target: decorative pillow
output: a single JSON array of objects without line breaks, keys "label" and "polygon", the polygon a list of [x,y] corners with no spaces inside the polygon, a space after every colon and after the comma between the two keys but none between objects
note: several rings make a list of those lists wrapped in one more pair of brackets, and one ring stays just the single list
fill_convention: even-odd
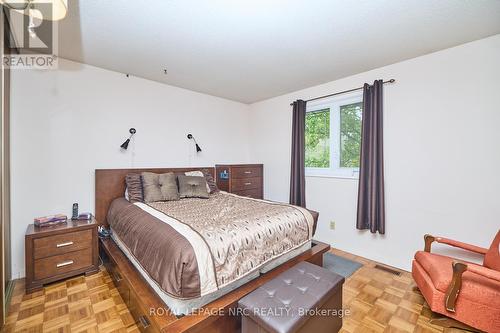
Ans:
[{"label": "decorative pillow", "polygon": [[125,179],[126,185],[126,192],[128,195],[127,201],[128,200],[132,202],[135,201],[143,202],[144,200],[143,190],[143,186],[141,178],[141,175],[137,173],[130,173],[128,174],[127,174]]},{"label": "decorative pillow", "polygon": [[144,201],[147,202],[164,201],[179,200],[179,193],[177,188],[176,177],[174,173],[157,174],[148,172],[141,173],[142,179],[144,195]]},{"label": "decorative pillow", "polygon": [[199,198],[209,198],[209,192],[207,189],[207,183],[204,177],[194,176],[178,175],[179,189],[179,193],[181,198],[188,198],[192,197]]},{"label": "decorative pillow", "polygon": [[210,189],[209,193],[213,193],[218,192],[220,191],[217,186],[216,182],[209,170],[205,169],[202,170],[208,185]]},{"label": "decorative pillow", "polygon": [[[202,171],[191,171],[189,172],[185,172],[184,175],[187,176],[206,177]],[[209,194],[210,192],[210,188],[207,181],[207,190]]]},{"label": "decorative pillow", "polygon": [[187,176],[192,176],[205,177],[205,179],[207,183],[207,189],[210,194],[220,191],[217,187],[216,183],[211,174],[209,170],[205,169],[202,169],[204,170],[187,172],[183,173]]}]

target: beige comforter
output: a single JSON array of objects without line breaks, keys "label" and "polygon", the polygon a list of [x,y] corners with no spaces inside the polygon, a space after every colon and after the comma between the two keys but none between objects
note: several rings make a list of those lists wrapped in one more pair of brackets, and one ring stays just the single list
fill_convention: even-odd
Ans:
[{"label": "beige comforter", "polygon": [[220,287],[237,279],[268,261],[305,243],[312,237],[313,217],[307,210],[289,205],[247,198],[223,192],[212,195],[209,200],[191,198],[173,201],[151,203],[150,206],[188,225],[202,236],[210,249],[214,263],[217,283]]},{"label": "beige comforter", "polygon": [[[148,227],[142,227],[140,221],[130,219],[120,219],[119,213],[114,214],[111,224],[114,231],[124,242],[143,267],[155,271],[150,276],[165,290],[174,296],[182,298],[191,297],[205,291],[213,291],[213,286],[218,289],[246,275],[271,260],[304,244],[312,238],[314,219],[310,212],[302,208],[285,204],[247,198],[223,192],[210,195],[209,199],[188,198],[177,201],[158,202],[148,204],[135,204],[135,212],[139,207],[149,216],[154,215],[160,222],[154,223],[149,217]],[[183,242],[185,258],[194,258],[189,262],[161,260],[166,255],[162,249],[170,248],[170,244],[163,246],[143,246],[140,242],[148,242],[148,238],[155,243],[170,242],[173,236],[163,236],[178,231],[191,244],[190,248]],[[191,265],[196,257],[198,271],[194,273]],[[171,286],[172,281],[178,281],[184,285]],[[124,234],[124,230],[134,231],[134,235]],[[190,281],[186,275],[192,276],[197,281]],[[190,286],[196,286],[192,290],[188,290]],[[209,283],[212,287],[204,287]],[[131,223],[138,224],[132,227]],[[208,259],[202,256],[207,255]]]}]

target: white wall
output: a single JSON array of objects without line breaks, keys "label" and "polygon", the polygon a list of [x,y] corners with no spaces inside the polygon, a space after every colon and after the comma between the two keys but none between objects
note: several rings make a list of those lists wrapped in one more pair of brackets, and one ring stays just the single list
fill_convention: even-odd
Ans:
[{"label": "white wall", "polygon": [[[408,270],[413,252],[423,247],[422,234],[427,233],[445,235],[487,247],[500,224],[500,176],[496,173],[500,168],[500,108],[497,101],[500,85],[500,34],[492,37],[264,101],[250,106],[109,71],[60,59],[60,69],[56,71],[12,71],[11,97],[12,229],[13,278],[24,277],[24,232],[32,217],[61,212],[69,215],[72,202],[79,202],[81,211],[94,211],[94,169],[157,166],[208,166],[216,163],[261,162],[265,164],[265,197],[273,200],[288,201],[290,160],[291,114],[289,103],[298,98],[305,99],[358,86],[380,78],[395,78],[397,83],[385,87],[385,148],[387,224],[385,237],[355,230],[357,180],[335,178],[307,178],[307,206],[321,213],[316,237],[338,248]],[[121,152],[118,147],[126,138],[132,125],[138,132],[126,153]],[[185,135],[192,132],[204,150],[197,157]],[[336,220],[336,230],[329,230],[329,220]]]},{"label": "white wall", "polygon": [[[217,163],[249,162],[248,127],[249,109],[247,105],[193,92],[138,78],[60,59],[58,71],[35,71],[13,70],[11,88],[11,119],[12,239],[12,269],[14,278],[24,277],[24,234],[27,226],[37,216],[59,213],[70,214],[73,201],[80,203],[80,211],[94,211],[94,168],[211,166]],[[137,133],[126,152],[120,151],[119,146],[127,138],[129,127],[136,127]],[[197,156],[194,152],[194,146],[186,138],[187,133],[193,134],[204,151]]]},{"label": "white wall", "polygon": [[[291,139],[291,101],[299,98],[306,99],[360,86],[365,82],[372,82],[376,79],[397,79],[395,84],[385,86],[384,124],[386,197],[386,236],[381,236],[355,230],[358,181],[350,179],[307,177],[306,199],[308,207],[320,211],[320,218],[316,238],[341,249],[404,269],[410,269],[413,252],[424,247],[422,237],[425,233],[448,236],[487,247],[500,226],[500,107],[498,100],[500,89],[500,34],[492,37],[395,64],[257,103],[251,105],[251,160],[265,164],[265,197],[273,200],[288,201]],[[329,220],[336,220],[336,230],[329,230]]]}]

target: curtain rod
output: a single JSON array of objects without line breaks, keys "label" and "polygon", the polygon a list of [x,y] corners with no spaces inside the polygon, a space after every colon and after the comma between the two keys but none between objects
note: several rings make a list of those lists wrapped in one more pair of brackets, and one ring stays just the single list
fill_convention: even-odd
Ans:
[{"label": "curtain rod", "polygon": [[[305,102],[308,102],[320,99],[337,95],[355,91],[363,89],[363,87],[360,87],[356,88],[343,91],[330,94],[306,100]],[[393,79],[389,79],[391,80],[384,81],[383,84],[392,83],[393,83],[397,80]],[[293,101],[290,105],[291,106],[293,105]]]}]

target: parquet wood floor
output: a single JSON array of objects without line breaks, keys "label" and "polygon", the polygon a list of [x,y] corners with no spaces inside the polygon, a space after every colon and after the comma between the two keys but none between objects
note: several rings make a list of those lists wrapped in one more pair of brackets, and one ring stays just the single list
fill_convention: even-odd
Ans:
[{"label": "parquet wood floor", "polygon": [[343,287],[343,297],[344,309],[349,309],[351,314],[345,317],[340,333],[387,333],[391,332],[414,333],[431,333],[444,332],[448,333],[467,332],[462,330],[449,328],[445,329],[441,327],[430,324],[429,319],[437,317],[429,308],[422,295],[415,287],[416,285],[410,273],[392,268],[402,274],[399,276],[374,268],[377,263],[333,248],[332,253],[363,264],[363,266],[347,279]]},{"label": "parquet wood floor", "polygon": [[25,332],[29,333],[42,332],[129,332],[140,333],[134,321],[107,272],[102,268],[101,272],[87,277],[81,276],[48,285],[41,291],[26,295],[24,288],[24,280],[16,281],[7,319],[3,332],[7,333],[14,332]]},{"label": "parquet wood floor", "polygon": [[[107,272],[103,267],[100,273],[87,277],[81,276],[46,286],[42,291],[26,295],[24,291],[24,280],[16,281],[6,325],[2,331],[6,333],[17,332],[36,333],[34,332],[140,332]],[[351,313],[345,317],[341,333],[400,332],[423,333],[443,332],[443,328],[429,324],[429,319],[433,316],[420,293],[414,290],[414,284],[410,273],[402,271],[401,277],[374,268],[375,262],[337,250],[331,250],[336,254],[363,263],[362,267],[346,280],[343,293],[344,299],[344,309],[349,309]],[[446,329],[445,332],[465,332],[457,329]]]}]

